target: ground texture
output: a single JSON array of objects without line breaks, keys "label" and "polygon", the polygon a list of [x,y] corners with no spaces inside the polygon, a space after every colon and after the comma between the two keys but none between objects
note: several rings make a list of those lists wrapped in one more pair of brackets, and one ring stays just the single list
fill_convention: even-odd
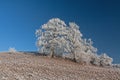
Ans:
[{"label": "ground texture", "polygon": [[37,56],[29,54],[17,53],[7,53],[3,52],[5,53],[0,53],[0,80],[120,80],[120,69],[114,68],[105,68],[93,66],[87,65],[83,65],[75,63],[71,61],[58,58],[52,58],[52,59],[48,57],[42,56]]}]

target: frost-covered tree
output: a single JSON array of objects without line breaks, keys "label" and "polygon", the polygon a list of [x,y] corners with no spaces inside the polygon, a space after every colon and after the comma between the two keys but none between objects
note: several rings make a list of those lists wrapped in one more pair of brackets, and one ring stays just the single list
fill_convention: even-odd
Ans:
[{"label": "frost-covered tree", "polygon": [[64,22],[57,18],[56,18],[54,19],[48,20],[50,21],[46,24],[42,25],[41,29],[36,30],[36,35],[38,36],[37,45],[39,48],[39,50],[41,53],[50,54],[51,57],[55,56],[53,55],[62,56],[63,52],[64,54],[64,49],[66,42],[65,38],[63,38],[67,35],[66,30],[66,24]]},{"label": "frost-covered tree", "polygon": [[92,57],[96,54],[97,50],[97,49],[92,46],[93,42],[92,43],[91,39],[85,40],[87,39],[82,39],[82,34],[79,29],[79,26],[76,24],[72,22],[70,22],[69,25],[68,33],[67,38],[68,36],[67,42],[69,43],[68,48],[68,50],[70,50],[71,55],[73,58],[71,59],[73,59],[77,62],[82,62],[89,63],[90,62]]},{"label": "frost-covered tree", "polygon": [[37,45],[40,53],[42,53],[52,56],[50,57],[59,56],[71,59],[77,62],[80,62],[89,64],[91,63],[95,65],[103,65],[101,66],[111,65],[112,61],[112,58],[111,58],[105,54],[99,56],[98,54],[97,56],[97,47],[96,49],[93,45],[93,43],[91,39],[86,40],[88,39],[83,39],[82,36],[83,36],[82,33],[81,33],[78,25],[72,22],[70,22],[68,26],[66,25],[64,21],[63,21],[58,18],[54,18],[50,20],[46,23],[47,24],[42,25],[40,29],[36,30],[36,36],[38,37],[37,40]]},{"label": "frost-covered tree", "polygon": [[78,51],[83,51],[81,49],[82,47],[80,46],[83,46],[82,41],[82,37],[81,39],[82,35],[82,34],[79,30],[79,26],[74,23],[70,22],[72,23],[69,23],[68,35],[67,36],[68,47],[67,48],[70,52],[71,54],[72,52],[73,58],[76,62],[77,56],[77,54],[80,52]]}]

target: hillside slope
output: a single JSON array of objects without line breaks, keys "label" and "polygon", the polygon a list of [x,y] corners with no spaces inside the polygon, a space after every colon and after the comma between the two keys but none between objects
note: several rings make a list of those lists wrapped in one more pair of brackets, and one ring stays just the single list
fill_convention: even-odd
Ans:
[{"label": "hillside slope", "polygon": [[38,56],[26,54],[20,53],[7,53],[3,52],[5,53],[0,53],[0,80],[120,80],[120,69],[105,68],[92,66],[84,65],[82,65],[72,62],[71,61],[58,58],[54,58],[50,59],[49,57],[42,56]]}]

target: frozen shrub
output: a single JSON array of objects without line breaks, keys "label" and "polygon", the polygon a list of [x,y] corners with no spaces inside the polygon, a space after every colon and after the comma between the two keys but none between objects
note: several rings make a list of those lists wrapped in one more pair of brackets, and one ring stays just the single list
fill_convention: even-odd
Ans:
[{"label": "frozen shrub", "polygon": [[103,54],[99,57],[100,59],[100,65],[103,66],[108,66],[112,65],[112,61],[114,60],[105,54]]},{"label": "frozen shrub", "polygon": [[80,63],[89,64],[90,62],[90,56],[89,56],[84,52],[80,52],[80,53],[75,55],[76,62]]},{"label": "frozen shrub", "polygon": [[94,56],[96,57],[92,58],[91,62],[93,65],[100,66],[100,58],[98,56]]},{"label": "frozen shrub", "polygon": [[11,53],[15,53],[16,51],[16,49],[14,48],[9,48],[9,52]]},{"label": "frozen shrub", "polygon": [[120,64],[112,64],[112,67],[119,68],[120,68]]},{"label": "frozen shrub", "polygon": [[62,58],[63,57],[65,59],[73,60],[74,62],[74,56],[73,58],[74,55],[70,53],[68,54],[63,54]]}]

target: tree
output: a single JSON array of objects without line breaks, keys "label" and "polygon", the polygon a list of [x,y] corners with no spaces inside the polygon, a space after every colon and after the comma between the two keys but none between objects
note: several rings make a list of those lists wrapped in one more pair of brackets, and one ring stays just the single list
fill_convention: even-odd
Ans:
[{"label": "tree", "polygon": [[48,54],[50,53],[50,56],[53,57],[54,55],[61,56],[62,56],[62,53],[64,53],[64,48],[66,41],[64,37],[67,35],[66,30],[66,24],[64,22],[57,18],[53,19],[49,20],[50,21],[46,24],[42,25],[42,28],[37,30],[36,29],[36,34],[38,38],[37,43],[38,48],[39,46],[39,51],[43,53]]},{"label": "tree", "polygon": [[[76,24],[72,22],[69,23],[68,36],[68,40],[67,41],[69,42],[69,46],[68,49],[72,51],[69,52],[73,55],[73,60],[79,62],[78,60],[80,59],[81,54],[80,53],[82,53],[83,49],[83,45],[82,40],[83,42],[82,38],[82,34],[79,29],[79,26]],[[82,52],[80,52],[80,51],[81,51]]]},{"label": "tree", "polygon": [[67,38],[68,36],[67,42],[69,42],[69,45],[68,50],[69,48],[71,55],[74,57],[72,59],[77,62],[82,62],[89,63],[91,61],[91,57],[92,58],[95,53],[96,55],[97,49],[98,48],[95,48],[92,46],[93,42],[91,40],[91,39],[86,40],[88,39],[83,39],[82,36],[83,36],[79,29],[79,26],[76,24],[72,22],[70,22],[69,25],[68,33]]}]

